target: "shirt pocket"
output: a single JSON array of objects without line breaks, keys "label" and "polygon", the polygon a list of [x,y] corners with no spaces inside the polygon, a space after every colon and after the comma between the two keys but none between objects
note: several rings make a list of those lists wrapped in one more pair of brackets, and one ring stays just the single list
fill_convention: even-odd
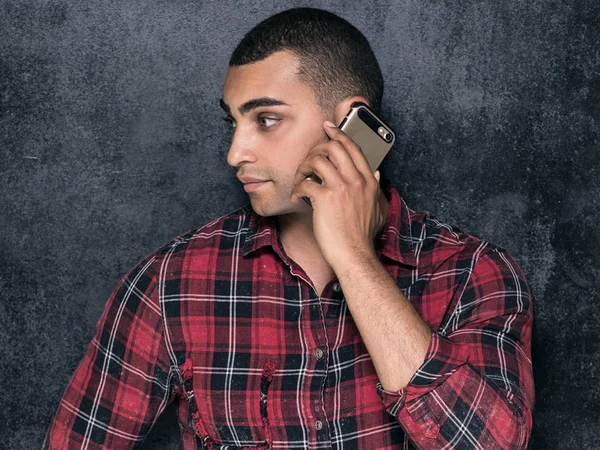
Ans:
[{"label": "shirt pocket", "polygon": [[219,376],[207,376],[194,369],[192,361],[188,358],[180,368],[184,384],[184,396],[188,403],[188,423],[206,448],[212,450],[221,450],[270,449],[272,443],[267,409],[268,391],[274,372],[274,365],[267,361],[261,370],[257,370],[255,374],[251,371],[244,375],[234,374],[228,376],[238,378],[232,381],[233,389],[225,390],[218,384],[226,382],[227,376],[224,372]]}]

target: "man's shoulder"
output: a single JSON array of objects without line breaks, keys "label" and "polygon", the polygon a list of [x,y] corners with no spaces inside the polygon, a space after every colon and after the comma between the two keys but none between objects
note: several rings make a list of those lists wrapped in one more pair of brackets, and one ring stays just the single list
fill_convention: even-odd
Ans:
[{"label": "man's shoulder", "polygon": [[411,234],[414,252],[421,264],[434,268],[438,267],[452,261],[451,265],[459,265],[467,267],[471,267],[484,255],[492,253],[508,253],[505,248],[466,230],[450,221],[448,222],[428,211],[417,211],[410,209]]},{"label": "man's shoulder", "polygon": [[227,237],[238,236],[246,233],[253,213],[252,209],[248,204],[235,210],[220,216],[200,226],[187,231],[176,236],[157,250],[157,255],[167,254],[171,254],[192,248],[196,250],[210,249],[217,245],[223,236]]},{"label": "man's shoulder", "polygon": [[199,255],[203,253],[218,250],[224,238],[228,240],[241,238],[247,234],[253,212],[250,205],[245,205],[225,214],[220,216],[200,226],[188,230],[177,235],[154,251],[144,257],[141,262],[150,262],[152,271],[158,274],[166,261],[172,263],[187,257],[191,254]]}]

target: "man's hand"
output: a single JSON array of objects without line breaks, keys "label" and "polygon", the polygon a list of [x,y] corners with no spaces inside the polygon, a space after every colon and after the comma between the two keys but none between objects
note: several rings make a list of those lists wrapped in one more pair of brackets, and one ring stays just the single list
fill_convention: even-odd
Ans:
[{"label": "man's hand", "polygon": [[[330,122],[324,122],[324,129],[331,140],[313,147],[309,152],[304,162],[299,166],[294,179],[295,188],[292,192],[292,202],[300,202],[302,197],[308,197],[312,203],[313,213],[313,227],[315,236],[324,258],[335,271],[336,262],[364,256],[376,256],[373,241],[386,220],[379,204],[380,187],[380,176],[379,171],[373,173],[366,158],[358,145],[340,129]],[[313,173],[322,180],[322,184],[305,178]]]}]

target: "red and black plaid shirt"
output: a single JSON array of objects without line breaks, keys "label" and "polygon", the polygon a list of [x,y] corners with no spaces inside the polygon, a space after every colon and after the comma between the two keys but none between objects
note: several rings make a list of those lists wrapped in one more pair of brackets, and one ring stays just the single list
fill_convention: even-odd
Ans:
[{"label": "red and black plaid shirt", "polygon": [[530,356],[532,313],[531,295],[521,269],[505,250],[439,222],[434,216],[409,210],[394,188],[385,180],[383,186],[390,203],[386,224],[375,242],[380,261],[434,332],[425,362],[400,392],[382,391],[373,364],[350,314],[338,279],[330,280],[319,297],[303,269],[286,255],[279,238],[275,219],[258,216],[247,206],[180,236],[142,260],[116,286],[97,325],[96,334],[68,386],[48,432],[44,449],[137,449],[167,404],[177,401],[183,449],[241,449],[262,448],[287,449],[472,449],[523,449],[529,439],[534,391]]}]

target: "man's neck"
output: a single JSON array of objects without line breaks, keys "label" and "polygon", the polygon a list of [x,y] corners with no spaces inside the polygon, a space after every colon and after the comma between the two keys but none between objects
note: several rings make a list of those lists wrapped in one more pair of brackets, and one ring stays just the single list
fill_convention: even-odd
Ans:
[{"label": "man's neck", "polygon": [[287,251],[291,247],[300,247],[304,246],[308,249],[318,247],[313,230],[313,213],[311,209],[305,213],[293,213],[280,215],[276,217],[278,224],[281,242],[282,242]]}]

